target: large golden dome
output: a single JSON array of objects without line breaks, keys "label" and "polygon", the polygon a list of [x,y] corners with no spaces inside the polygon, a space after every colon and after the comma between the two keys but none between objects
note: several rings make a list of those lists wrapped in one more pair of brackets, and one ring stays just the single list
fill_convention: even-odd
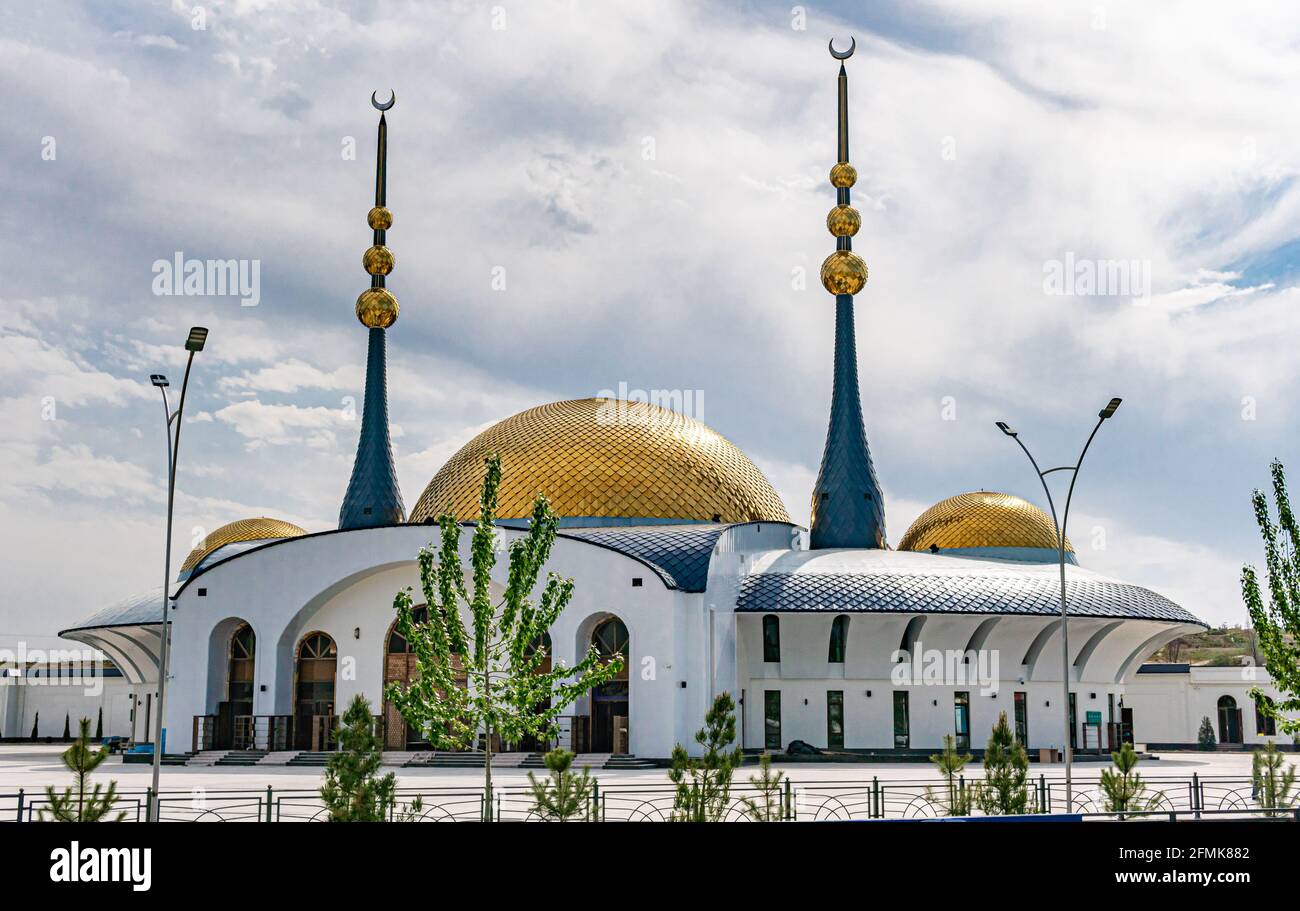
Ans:
[{"label": "large golden dome", "polygon": [[[1024,548],[1055,551],[1057,547],[1056,532],[1051,518],[1039,508],[1021,498],[1003,493],[979,491],[961,494],[941,501],[918,517],[900,541],[897,549],[911,551],[928,551],[936,548],[940,551],[979,549]],[[1067,538],[1066,553],[1074,553]]]},{"label": "large golden dome", "polygon": [[231,522],[209,533],[188,555],[181,568],[181,572],[186,572],[192,569],[217,548],[230,543],[256,540],[295,537],[306,534],[305,530],[291,523],[278,519],[263,517],[256,517]]},{"label": "large golden dome", "polygon": [[654,405],[613,399],[586,399],[556,402],[530,409],[497,423],[471,440],[437,472],[411,511],[409,521],[419,523],[449,512],[459,521],[477,519],[485,456],[495,451],[503,462],[497,516],[503,519],[527,518],[537,493],[544,493],[560,517],[666,519],[689,521],[791,521],[780,498],[767,479],[740,449],[699,421]]}]

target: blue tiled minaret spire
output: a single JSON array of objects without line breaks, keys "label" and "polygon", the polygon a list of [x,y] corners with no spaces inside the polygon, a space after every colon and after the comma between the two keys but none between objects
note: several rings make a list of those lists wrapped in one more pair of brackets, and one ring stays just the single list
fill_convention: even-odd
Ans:
[{"label": "blue tiled minaret spire", "polygon": [[852,238],[860,228],[861,216],[850,204],[850,189],[856,181],[856,171],[849,162],[848,135],[847,75],[843,62],[855,51],[855,40],[847,52],[837,52],[831,41],[830,54],[841,62],[838,79],[838,160],[829,177],[837,192],[837,204],[827,216],[827,227],[836,238],[836,250],[822,263],[821,282],[836,299],[834,371],[830,419],[823,458],[811,500],[811,545],[812,549],[840,548],[887,548],[883,501],[867,442],[859,394],[854,321],[854,295],[864,287],[868,274],[865,262],[852,251]]},{"label": "blue tiled minaret spire", "polygon": [[404,523],[406,515],[396,475],[390,440],[386,388],[386,329],[395,322],[399,311],[397,299],[385,286],[385,277],[393,270],[394,258],[386,246],[386,232],[392,223],[392,215],[386,206],[386,156],[387,130],[384,112],[395,104],[395,93],[389,102],[380,104],[372,94],[372,103],[381,113],[378,129],[375,204],[368,214],[368,223],[373,231],[373,243],[363,256],[363,266],[371,277],[371,286],[359,296],[356,305],[356,316],[369,331],[366,383],[360,436],[352,474],[340,512],[339,529],[352,529]]}]

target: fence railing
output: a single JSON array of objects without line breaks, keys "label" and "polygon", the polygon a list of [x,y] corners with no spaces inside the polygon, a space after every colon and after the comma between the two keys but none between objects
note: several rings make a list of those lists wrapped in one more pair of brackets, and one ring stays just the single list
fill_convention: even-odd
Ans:
[{"label": "fence railing", "polygon": [[[722,821],[824,821],[934,819],[946,817],[953,799],[942,781],[872,779],[868,781],[796,781],[784,776],[775,789],[763,790],[746,781],[734,781],[726,800],[715,810]],[[1249,777],[1203,777],[1196,774],[1189,777],[1147,779],[1144,798],[1118,812],[1107,807],[1099,780],[1074,780],[1071,806],[1065,806],[1064,781],[1042,777],[1030,781],[1028,815],[1068,815],[1088,819],[1188,819],[1257,818],[1300,821],[1300,807],[1294,797],[1288,807],[1263,807]],[[164,821],[324,822],[329,816],[317,789],[267,787],[263,789],[213,789],[163,790],[159,796],[160,818]],[[495,786],[489,796],[482,787],[398,788],[392,817],[407,814],[412,821],[531,821],[539,819],[532,790],[521,785]],[[604,785],[596,778],[590,798],[572,818],[587,821],[668,821],[674,817],[676,790],[672,783]],[[45,792],[19,791],[0,794],[0,821],[35,822],[50,808]],[[152,791],[122,790],[113,812],[125,812],[127,821],[145,821]],[[953,787],[964,799],[982,781],[979,776],[958,778]]]}]

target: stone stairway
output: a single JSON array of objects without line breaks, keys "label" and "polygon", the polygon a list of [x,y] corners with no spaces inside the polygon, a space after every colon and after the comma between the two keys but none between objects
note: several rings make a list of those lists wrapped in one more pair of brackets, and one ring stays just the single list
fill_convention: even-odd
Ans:
[{"label": "stone stairway", "polygon": [[324,767],[331,753],[330,752],[310,751],[300,751],[286,762],[282,764],[287,766],[298,767]]},{"label": "stone stairway", "polygon": [[231,751],[228,750],[203,750],[191,756],[187,762],[187,766],[195,766],[202,767],[215,765]]},{"label": "stone stairway", "polygon": [[265,754],[258,763],[258,765],[267,766],[279,766],[288,765],[292,759],[298,755],[299,751],[274,751]]},{"label": "stone stairway", "polygon": [[235,766],[251,766],[256,765],[267,755],[265,751],[259,750],[229,750],[220,758],[213,765],[224,767]]},{"label": "stone stairway", "polygon": [[606,770],[640,770],[657,768],[657,764],[645,759],[640,759],[632,754],[615,754],[609,756],[602,768]]}]

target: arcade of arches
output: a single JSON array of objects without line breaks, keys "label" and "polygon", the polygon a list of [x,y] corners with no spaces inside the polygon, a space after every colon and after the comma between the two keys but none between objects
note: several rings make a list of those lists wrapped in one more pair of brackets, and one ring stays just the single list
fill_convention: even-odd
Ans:
[{"label": "arcade of arches", "polygon": [[[302,636],[295,654],[292,749],[328,751],[336,712],[335,697],[338,652],[335,641],[326,633],[315,631]],[[255,747],[257,717],[253,715],[256,637],[250,625],[242,622],[233,630],[228,649],[225,700],[218,704],[214,747],[248,749]],[[628,752],[629,692],[627,661],[615,679],[590,691],[590,715],[579,718],[572,746],[581,751],[624,753]],[[409,684],[420,677],[416,656],[393,622],[385,641],[383,690],[391,683]],[[384,747],[390,750],[430,750],[429,741],[410,729],[394,704],[383,698]],[[629,635],[626,625],[613,615],[596,624],[589,640],[603,660],[628,655]],[[545,633],[540,644],[548,653],[539,670],[546,674],[552,667],[550,635]],[[428,622],[427,606],[414,607],[412,616],[417,623]],[[530,742],[513,746],[526,750],[544,749],[548,745]],[[463,682],[465,676],[458,666],[458,678]]]}]

